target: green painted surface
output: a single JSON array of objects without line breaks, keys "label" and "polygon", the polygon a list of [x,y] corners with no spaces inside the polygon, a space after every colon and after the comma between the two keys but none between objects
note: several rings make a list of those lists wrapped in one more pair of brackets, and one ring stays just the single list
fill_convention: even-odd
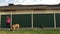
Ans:
[{"label": "green painted surface", "polygon": [[21,25],[21,27],[31,27],[31,14],[20,14],[16,15],[13,15],[12,18],[12,24],[13,24],[17,23]]},{"label": "green painted surface", "polygon": [[54,18],[53,14],[34,14],[34,18],[33,16],[34,22],[34,27],[41,27],[43,25],[45,27],[53,27],[54,25]]},{"label": "green painted surface", "polygon": [[6,28],[6,20],[7,18],[6,17],[10,15],[2,15],[1,18],[1,28]]},{"label": "green painted surface", "polygon": [[59,27],[60,27],[60,14],[56,14],[56,26]]}]

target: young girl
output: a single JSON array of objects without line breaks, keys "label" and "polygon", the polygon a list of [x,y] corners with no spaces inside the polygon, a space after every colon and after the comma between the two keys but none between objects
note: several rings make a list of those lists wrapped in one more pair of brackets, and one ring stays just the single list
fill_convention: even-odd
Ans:
[{"label": "young girl", "polygon": [[7,16],[6,24],[6,28],[10,28],[10,24],[11,20],[9,16]]}]

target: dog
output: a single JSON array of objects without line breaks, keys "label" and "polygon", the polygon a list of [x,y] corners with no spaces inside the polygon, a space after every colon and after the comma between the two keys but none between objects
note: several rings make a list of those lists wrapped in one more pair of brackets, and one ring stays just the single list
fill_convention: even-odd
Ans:
[{"label": "dog", "polygon": [[14,24],[10,27],[10,31],[12,31],[20,28],[20,25],[18,24]]}]

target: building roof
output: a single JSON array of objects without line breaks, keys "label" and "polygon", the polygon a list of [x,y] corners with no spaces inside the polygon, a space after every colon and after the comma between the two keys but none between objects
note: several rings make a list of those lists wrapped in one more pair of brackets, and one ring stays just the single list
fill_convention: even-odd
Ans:
[{"label": "building roof", "polygon": [[8,11],[13,10],[11,11],[20,10],[60,10],[60,4],[56,5],[14,5],[4,6],[0,6],[0,10],[2,11],[5,10],[3,11]]}]

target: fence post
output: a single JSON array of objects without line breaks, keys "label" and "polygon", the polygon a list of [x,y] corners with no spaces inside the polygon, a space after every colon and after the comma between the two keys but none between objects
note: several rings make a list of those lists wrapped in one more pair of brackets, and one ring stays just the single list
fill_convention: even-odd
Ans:
[{"label": "fence post", "polygon": [[31,17],[32,25],[32,29],[33,27],[33,12],[32,10],[32,14],[31,16],[32,18]]},{"label": "fence post", "polygon": [[56,30],[56,18],[55,11],[53,12],[54,14],[54,27]]},{"label": "fence post", "polygon": [[0,14],[0,29],[1,27],[1,12]]},{"label": "fence post", "polygon": [[12,10],[11,13],[11,20],[10,27],[12,24]]}]

